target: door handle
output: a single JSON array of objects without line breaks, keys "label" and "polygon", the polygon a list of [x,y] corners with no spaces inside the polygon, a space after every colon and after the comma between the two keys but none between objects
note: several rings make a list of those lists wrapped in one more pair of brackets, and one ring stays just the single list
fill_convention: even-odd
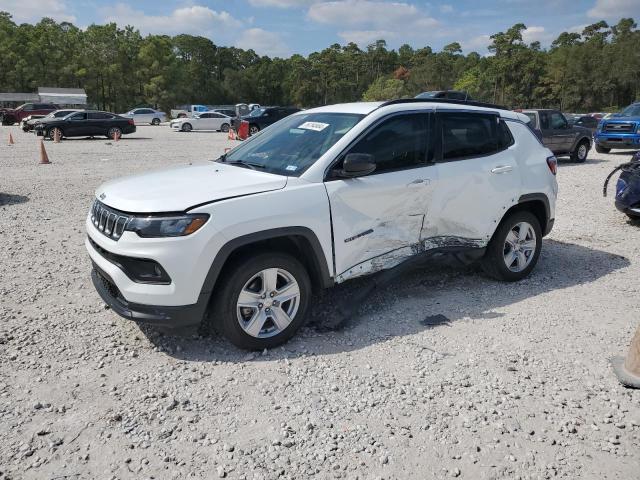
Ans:
[{"label": "door handle", "polygon": [[491,173],[498,174],[507,173],[511,171],[512,171],[513,167],[509,165],[501,165],[503,166],[498,166],[494,167],[491,171]]}]

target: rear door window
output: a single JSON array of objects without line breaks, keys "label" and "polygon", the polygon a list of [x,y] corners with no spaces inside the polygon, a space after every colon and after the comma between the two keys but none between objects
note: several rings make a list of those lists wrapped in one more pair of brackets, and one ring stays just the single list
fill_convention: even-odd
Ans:
[{"label": "rear door window", "polygon": [[113,118],[114,117],[110,114],[103,112],[91,112],[89,118],[93,120],[101,120]]},{"label": "rear door window", "polygon": [[550,125],[550,117],[549,113],[545,112],[541,112],[539,113],[540,119],[540,125],[541,129],[546,130],[551,128]]},{"label": "rear door window", "polygon": [[439,114],[441,129],[442,154],[441,155],[442,161],[451,161],[489,155],[498,152],[498,135],[497,131],[498,121],[496,115],[479,113],[452,112]]}]

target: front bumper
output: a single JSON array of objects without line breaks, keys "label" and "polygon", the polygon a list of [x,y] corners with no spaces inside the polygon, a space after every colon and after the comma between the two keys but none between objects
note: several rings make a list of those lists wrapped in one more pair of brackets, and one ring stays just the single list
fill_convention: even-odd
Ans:
[{"label": "front bumper", "polygon": [[94,261],[91,275],[92,281],[98,293],[105,303],[116,313],[124,318],[138,322],[170,328],[178,328],[197,325],[201,323],[208,303],[203,299],[194,305],[174,306],[166,306],[144,305],[126,301],[111,278]]},{"label": "front bumper", "polygon": [[640,149],[640,134],[634,134],[630,133],[620,134],[600,132],[594,136],[594,138],[596,145],[604,148],[619,149]]}]

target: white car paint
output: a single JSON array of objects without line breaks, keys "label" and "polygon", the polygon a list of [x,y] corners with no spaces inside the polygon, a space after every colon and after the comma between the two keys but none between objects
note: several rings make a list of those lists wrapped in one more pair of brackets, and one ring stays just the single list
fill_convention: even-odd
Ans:
[{"label": "white car paint", "polygon": [[196,205],[239,196],[284,188],[287,183],[287,177],[258,171],[241,169],[227,164],[209,162],[203,165],[180,167],[127,177],[105,183],[96,192],[99,197],[104,195],[104,203],[123,211],[144,213],[184,211]]},{"label": "white car paint", "polygon": [[222,130],[224,125],[228,127],[231,126],[232,118],[219,112],[206,112],[198,114],[191,118],[183,118],[172,120],[170,123],[170,127],[175,131],[180,131],[184,130],[184,125],[186,124],[190,125],[192,130]]},{"label": "white car paint", "polygon": [[[523,114],[501,110],[497,112],[506,122],[516,142],[506,150],[481,158],[444,163],[350,179],[325,180],[325,173],[340,154],[374,124],[387,115],[414,111],[477,110],[497,113],[496,109],[444,103],[400,103],[384,106],[378,102],[326,106],[294,114],[300,116],[315,112],[361,113],[366,116],[321,156],[299,177],[286,177],[219,163],[187,167],[114,180],[101,186],[95,194],[108,207],[131,213],[175,212],[208,213],[211,219],[199,230],[190,236],[167,238],[142,238],[128,231],[116,242],[101,234],[88,217],[86,225],[88,235],[99,246],[115,254],[157,260],[172,278],[171,285],[149,285],[132,282],[117,266],[107,260],[87,241],[86,246],[93,261],[109,274],[127,301],[142,304],[172,306],[192,305],[197,301],[207,273],[224,244],[246,235],[285,227],[305,227],[317,237],[329,275],[337,283],[396,265],[411,255],[451,242],[477,247],[486,246],[504,213],[524,194],[544,194],[549,198],[550,219],[554,218],[557,184],[546,163],[551,154],[522,122],[527,120]],[[262,133],[245,142],[259,141]]]},{"label": "white car paint", "polygon": [[133,119],[135,125],[148,124],[152,124],[155,120],[160,123],[166,121],[166,114],[162,112],[149,108],[137,108],[123,114],[120,114],[120,116]]}]

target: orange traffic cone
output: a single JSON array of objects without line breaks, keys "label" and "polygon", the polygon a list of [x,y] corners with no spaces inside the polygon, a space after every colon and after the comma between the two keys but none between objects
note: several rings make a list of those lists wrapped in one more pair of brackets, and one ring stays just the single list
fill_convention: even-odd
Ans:
[{"label": "orange traffic cone", "polygon": [[60,131],[57,127],[54,131],[54,143],[60,143]]},{"label": "orange traffic cone", "polygon": [[120,132],[118,131],[117,130],[114,134],[114,141],[117,142],[120,140]]},{"label": "orange traffic cone", "polygon": [[49,160],[44,144],[44,140],[40,140],[40,164],[45,165],[52,163]]},{"label": "orange traffic cone", "polygon": [[611,362],[615,373],[620,383],[628,387],[633,388],[640,389],[640,326],[639,326],[631,342],[626,359],[621,357],[615,357],[611,359]]},{"label": "orange traffic cone", "polygon": [[8,144],[9,145],[14,145],[14,141],[11,133],[9,133]]},{"label": "orange traffic cone", "polygon": [[236,134],[234,129],[232,128],[230,128],[228,132],[228,140],[236,140]]}]

